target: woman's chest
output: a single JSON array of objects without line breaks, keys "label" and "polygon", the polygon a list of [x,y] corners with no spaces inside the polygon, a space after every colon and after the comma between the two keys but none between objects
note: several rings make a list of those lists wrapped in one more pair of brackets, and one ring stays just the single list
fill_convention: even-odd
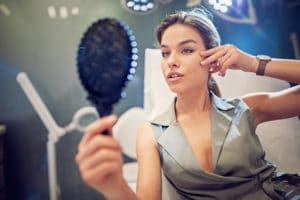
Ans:
[{"label": "woman's chest", "polygon": [[188,122],[181,122],[180,125],[183,131],[184,137],[185,137],[193,152],[199,164],[203,170],[211,172],[212,170],[212,142],[210,121],[206,119],[202,120],[191,120]]}]

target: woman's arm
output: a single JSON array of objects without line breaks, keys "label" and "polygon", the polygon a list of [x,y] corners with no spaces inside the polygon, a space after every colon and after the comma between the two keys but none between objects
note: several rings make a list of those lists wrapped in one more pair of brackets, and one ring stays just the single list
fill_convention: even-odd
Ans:
[{"label": "woman's arm", "polygon": [[300,114],[300,85],[277,92],[265,93],[255,93],[244,96],[243,99],[252,111],[254,116],[255,126],[259,125],[261,123],[269,121],[287,118],[296,116]]},{"label": "woman's arm", "polygon": [[160,160],[158,150],[157,143],[153,133],[151,125],[147,123],[142,127],[140,129],[137,138],[137,148],[138,170],[137,192],[138,199],[149,200],[161,200],[162,189],[161,170]]},{"label": "woman's arm", "polygon": [[[296,86],[278,92],[266,93],[255,93],[244,96],[243,99],[254,113],[255,126],[263,122],[291,117],[300,115],[300,86]],[[225,45],[214,48],[201,52],[200,54],[204,59],[200,65],[209,67],[211,72],[219,72],[220,76],[225,76],[226,70],[230,69],[239,70],[246,72],[256,73],[258,68],[259,62],[257,58],[244,52],[232,45]],[[298,60],[273,58],[272,60],[267,63],[264,75],[275,78],[295,83],[300,83],[300,61]]]},{"label": "woman's arm", "polygon": [[[251,72],[256,73],[258,68],[259,62],[256,57],[246,53],[242,51],[236,47],[232,45],[224,45],[217,47],[204,51],[200,52],[200,56],[204,57],[203,62],[202,60],[201,65],[211,68],[210,72],[219,72],[220,76],[225,76],[227,69],[241,70],[245,72]],[[267,63],[265,70],[265,76],[267,76],[295,83],[300,83],[300,60],[274,58]]]},{"label": "woman's arm", "polygon": [[[265,71],[265,76],[267,76],[295,83],[300,84],[300,60],[284,59],[273,58],[270,62],[267,63]],[[256,58],[256,63],[253,65],[256,66],[256,70],[258,65],[258,61]]]}]

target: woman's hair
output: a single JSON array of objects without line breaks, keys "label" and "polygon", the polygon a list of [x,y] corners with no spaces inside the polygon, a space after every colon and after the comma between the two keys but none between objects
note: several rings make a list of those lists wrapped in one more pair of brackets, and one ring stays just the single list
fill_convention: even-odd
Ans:
[{"label": "woman's hair", "polygon": [[[214,48],[220,45],[220,37],[218,32],[215,26],[212,22],[212,15],[203,7],[201,8],[197,8],[190,11],[184,12],[186,11],[180,11],[174,14],[167,16],[160,24],[157,28],[156,35],[157,43],[161,44],[162,35],[163,35],[166,29],[175,24],[180,24],[187,25],[197,30],[204,42],[206,49]],[[221,93],[219,88],[216,82],[211,75],[209,76],[208,83],[208,88],[216,94],[216,95],[220,97]]]},{"label": "woman's hair", "polygon": [[197,30],[204,42],[206,49],[208,49],[219,46],[220,44],[220,37],[218,32],[215,26],[212,22],[212,15],[203,7],[199,8],[197,8],[190,11],[180,11],[174,14],[172,14],[166,17],[160,24],[157,28],[156,31],[156,35],[157,41],[160,46],[162,37],[166,29],[175,24],[180,24],[187,25]]}]

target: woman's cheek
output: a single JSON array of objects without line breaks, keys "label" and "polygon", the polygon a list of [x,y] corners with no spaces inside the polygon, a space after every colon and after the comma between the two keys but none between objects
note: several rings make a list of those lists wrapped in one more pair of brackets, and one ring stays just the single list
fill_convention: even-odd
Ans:
[{"label": "woman's cheek", "polygon": [[167,69],[166,65],[164,65],[163,61],[161,64],[161,69],[164,76],[165,78],[167,73]]}]

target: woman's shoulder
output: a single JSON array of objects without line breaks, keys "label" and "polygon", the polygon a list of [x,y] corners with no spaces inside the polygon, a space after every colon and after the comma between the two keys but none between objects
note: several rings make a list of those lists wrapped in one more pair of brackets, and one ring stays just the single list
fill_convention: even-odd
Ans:
[{"label": "woman's shoulder", "polygon": [[139,158],[142,153],[143,155],[143,152],[157,152],[158,146],[157,148],[156,136],[154,133],[152,125],[148,122],[144,124],[139,128],[136,140],[136,145],[137,155]]},{"label": "woman's shoulder", "polygon": [[154,128],[152,123],[148,122],[146,122],[140,126],[138,130],[137,139],[138,142],[144,143],[148,143],[150,141],[156,141],[155,138],[156,137],[155,134]]},{"label": "woman's shoulder", "polygon": [[242,107],[249,108],[242,97],[219,97],[213,94],[212,97],[212,101],[214,105],[216,105],[217,108],[221,110],[234,110],[232,109]]}]

